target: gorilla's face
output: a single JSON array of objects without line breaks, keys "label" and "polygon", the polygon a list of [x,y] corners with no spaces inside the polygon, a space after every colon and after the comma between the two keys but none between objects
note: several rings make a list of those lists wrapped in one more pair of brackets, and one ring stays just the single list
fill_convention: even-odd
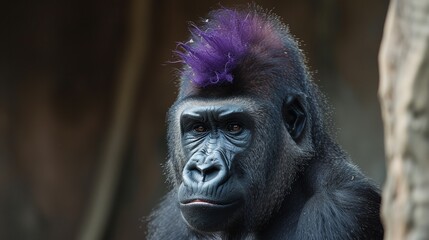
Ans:
[{"label": "gorilla's face", "polygon": [[236,168],[232,167],[233,163],[240,160],[240,155],[248,149],[251,141],[253,124],[251,114],[242,105],[232,104],[223,104],[195,105],[191,104],[184,108],[180,115],[181,139],[186,161],[182,173],[182,183],[179,188],[179,198],[182,215],[190,226],[200,231],[216,231],[223,228],[240,215],[240,209],[243,205],[243,186]]},{"label": "gorilla's face", "polygon": [[[175,127],[170,126],[172,131],[179,132],[180,152],[176,166],[181,175],[178,193],[180,208],[183,216],[189,226],[198,231],[209,232],[224,230],[242,223],[251,211],[267,211],[267,204],[269,209],[274,207],[275,197],[266,196],[265,192],[281,191],[289,185],[288,180],[272,183],[268,179],[283,179],[289,169],[286,162],[278,163],[283,157],[279,150],[282,137],[287,134],[288,128],[284,121],[283,111],[281,105],[277,108],[270,104],[265,105],[256,101],[250,101],[238,98],[226,100],[190,100],[179,102],[174,111],[175,117]],[[300,129],[298,122],[293,109],[287,109],[288,121],[293,121],[290,125],[295,129]]]}]

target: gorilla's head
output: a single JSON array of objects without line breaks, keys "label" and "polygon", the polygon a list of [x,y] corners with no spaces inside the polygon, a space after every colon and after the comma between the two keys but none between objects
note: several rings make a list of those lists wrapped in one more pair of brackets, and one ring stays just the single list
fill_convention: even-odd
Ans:
[{"label": "gorilla's head", "polygon": [[273,212],[279,208],[304,164],[312,157],[316,146],[313,139],[322,123],[315,119],[321,119],[312,83],[309,78],[300,50],[286,27],[274,16],[256,7],[242,11],[223,9],[212,12],[202,26],[192,26],[190,41],[180,44],[182,51],[177,52],[184,65],[181,72],[179,96],[169,112],[169,157],[168,166],[170,179],[178,190],[178,202],[183,217],[190,227],[201,232],[212,232],[230,229],[256,228],[266,222]]}]

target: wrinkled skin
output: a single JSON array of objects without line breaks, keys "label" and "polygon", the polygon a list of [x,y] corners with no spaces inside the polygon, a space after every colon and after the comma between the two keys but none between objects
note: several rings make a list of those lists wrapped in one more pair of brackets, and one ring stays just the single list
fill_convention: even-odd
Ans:
[{"label": "wrinkled skin", "polygon": [[179,198],[182,214],[189,225],[200,231],[216,231],[223,228],[226,222],[236,214],[235,209],[239,208],[243,200],[243,190],[238,179],[235,179],[236,174],[232,174],[231,163],[236,160],[237,156],[249,147],[251,136],[250,123],[244,124],[250,115],[238,106],[231,105],[222,106],[202,106],[186,108],[181,115],[181,122],[183,147],[189,159],[186,164],[183,171],[183,181],[179,188]]}]

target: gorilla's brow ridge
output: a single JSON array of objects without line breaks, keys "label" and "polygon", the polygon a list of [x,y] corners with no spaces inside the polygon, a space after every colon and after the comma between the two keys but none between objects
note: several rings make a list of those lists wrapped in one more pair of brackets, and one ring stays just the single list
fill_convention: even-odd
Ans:
[{"label": "gorilla's brow ridge", "polygon": [[[235,116],[239,115],[243,115],[247,116],[250,115],[246,110],[238,106],[230,105],[226,106],[211,106],[208,108],[206,107],[208,106],[194,107],[191,109],[187,109],[182,112],[181,117],[183,119],[191,119],[201,121],[210,120],[219,121],[223,121],[227,119],[233,118]],[[207,109],[210,109],[208,113]]]}]

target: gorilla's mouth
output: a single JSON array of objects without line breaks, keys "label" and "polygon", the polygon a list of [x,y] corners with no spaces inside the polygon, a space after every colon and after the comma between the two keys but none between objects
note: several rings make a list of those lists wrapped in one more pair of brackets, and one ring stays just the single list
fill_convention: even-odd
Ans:
[{"label": "gorilla's mouth", "polygon": [[239,200],[227,202],[221,202],[213,200],[197,198],[198,199],[192,199],[181,202],[181,204],[186,205],[206,205],[211,206],[227,206],[232,205],[238,202]]},{"label": "gorilla's mouth", "polygon": [[234,221],[240,213],[241,200],[234,201],[222,202],[215,201],[199,198],[195,198],[187,201],[180,202],[180,209],[183,217],[188,225],[192,228],[202,232],[212,232],[219,231],[225,228],[229,223]]},{"label": "gorilla's mouth", "polygon": [[196,199],[195,200],[191,200],[186,202],[185,204],[201,204],[216,205],[221,205],[219,204],[208,200]]}]

